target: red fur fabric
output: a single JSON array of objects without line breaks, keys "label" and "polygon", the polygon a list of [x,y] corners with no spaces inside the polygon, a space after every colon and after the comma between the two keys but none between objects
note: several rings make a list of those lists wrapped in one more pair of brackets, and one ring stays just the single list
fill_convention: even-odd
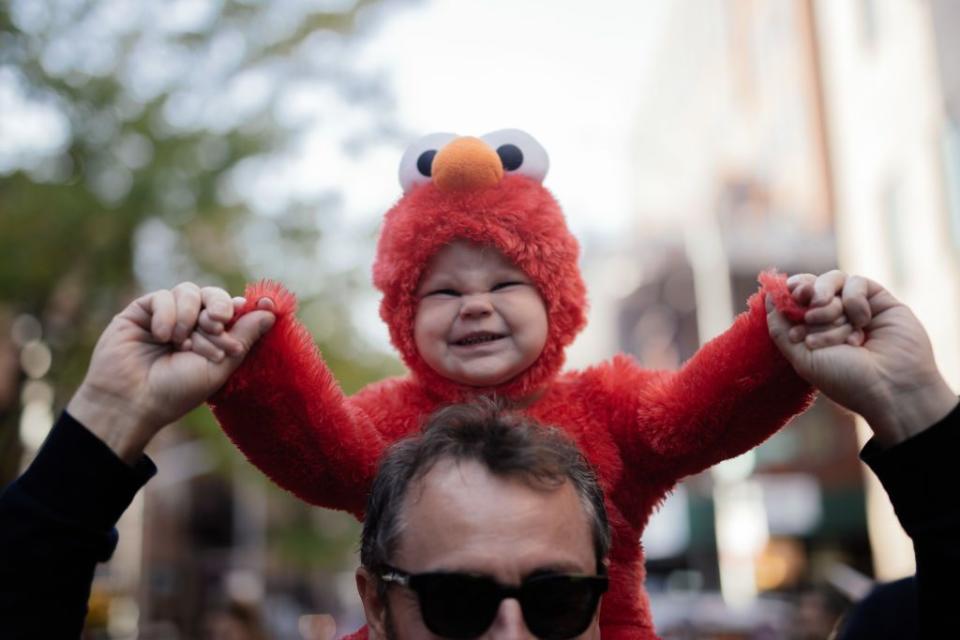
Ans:
[{"label": "red fur fabric", "polygon": [[[678,371],[647,371],[623,354],[581,372],[560,373],[564,349],[584,324],[586,302],[577,262],[578,248],[553,197],[537,183],[519,176],[506,176],[496,188],[445,195],[430,183],[413,189],[386,215],[373,277],[384,296],[380,311],[412,375],[371,384],[350,398],[343,394],[302,325],[294,317],[294,298],[278,284],[258,283],[245,292],[250,308],[264,295],[276,301],[278,320],[210,404],[224,429],[249,459],[281,486],[313,504],[345,510],[361,518],[379,457],[389,444],[418,430],[424,418],[442,405],[483,393],[530,400],[525,410],[534,420],[566,430],[599,472],[614,533],[610,559],[611,587],[601,606],[600,622],[603,638],[656,639],[643,583],[644,569],[640,537],[651,513],[680,479],[757,446],[809,403],[812,392],[781,356],[767,335],[763,295],[770,294],[778,307],[795,320],[801,312],[789,294],[783,276],[761,274],[762,287],[728,331],[706,345]],[[496,247],[534,280],[547,306],[550,334],[541,357],[517,378],[497,387],[479,389],[459,385],[438,375],[425,364],[414,347],[412,330],[416,306],[414,292],[425,265],[441,246],[459,237]]]}]

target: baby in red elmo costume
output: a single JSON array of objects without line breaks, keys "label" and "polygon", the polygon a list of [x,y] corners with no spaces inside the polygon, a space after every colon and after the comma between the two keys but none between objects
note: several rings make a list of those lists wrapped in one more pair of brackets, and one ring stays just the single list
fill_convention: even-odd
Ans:
[{"label": "baby in red elmo costume", "polygon": [[726,332],[704,346],[679,371],[646,371],[625,354],[582,371],[561,373],[565,349],[585,324],[586,294],[578,267],[578,244],[567,228],[558,204],[541,183],[547,171],[547,154],[533,138],[518,130],[505,130],[477,138],[438,134],[422,139],[405,153],[400,172],[405,194],[385,216],[373,271],[375,285],[383,294],[380,313],[411,374],[369,385],[353,396],[345,396],[294,313],[294,297],[276,284],[260,283],[246,290],[247,311],[265,297],[272,299],[278,321],[210,404],[224,429],[251,461],[280,485],[313,504],[347,511],[362,519],[366,496],[384,447],[418,429],[423,418],[441,406],[483,394],[508,399],[541,423],[564,429],[599,472],[614,533],[609,567],[610,587],[599,614],[603,638],[656,639],[643,583],[644,567],[640,538],[649,516],[679,480],[758,445],[810,402],[811,390],[794,372],[768,337],[763,295],[768,293],[793,321],[802,317],[782,277],[761,273],[761,288]]}]

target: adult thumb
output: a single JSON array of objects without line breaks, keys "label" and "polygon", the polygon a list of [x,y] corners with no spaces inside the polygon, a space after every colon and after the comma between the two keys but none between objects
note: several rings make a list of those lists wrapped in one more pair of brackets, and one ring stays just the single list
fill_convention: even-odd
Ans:
[{"label": "adult thumb", "polygon": [[787,319],[774,305],[772,301],[768,295],[765,302],[767,313],[766,319],[769,335],[771,339],[785,357],[792,365],[796,366],[796,361],[801,355],[801,351],[805,349],[803,343],[793,343],[789,337],[789,332],[793,325]]}]

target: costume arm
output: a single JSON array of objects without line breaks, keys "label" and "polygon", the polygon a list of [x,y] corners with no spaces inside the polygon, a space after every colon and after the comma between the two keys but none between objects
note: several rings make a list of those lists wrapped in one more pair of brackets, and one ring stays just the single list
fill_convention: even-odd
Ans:
[{"label": "costume arm", "polygon": [[256,345],[225,386],[210,399],[209,403],[222,428],[252,463],[279,485],[312,504],[345,510],[359,516],[363,512],[366,489],[373,477],[378,458],[384,446],[382,437],[366,414],[345,396],[321,357],[309,333],[295,318],[296,302],[294,296],[278,283],[262,282],[248,286],[246,293],[247,305],[240,313],[251,311],[262,297],[274,300],[276,319],[274,326]]},{"label": "costume arm", "polygon": [[748,310],[738,316],[728,330],[706,344],[676,372],[638,373],[636,365],[628,366],[622,359],[614,364],[623,370],[617,377],[625,381],[613,390],[618,397],[617,404],[626,410],[626,415],[610,422],[628,465],[641,465],[646,474],[654,474],[664,480],[675,480],[742,453],[759,444],[809,404],[813,393],[782,356],[768,335],[764,295],[770,293],[779,309],[793,319],[802,317],[803,309],[797,306],[787,288],[785,277],[768,272],[760,275],[761,289],[748,300]]},{"label": "costume arm", "polygon": [[136,493],[157,470],[145,456],[133,466],[126,465],[103,442],[64,412],[57,422],[37,456],[26,472],[6,488],[0,497],[0,584],[0,636],[12,640],[43,638],[79,638],[83,627],[96,563],[110,559],[117,542],[115,524]]}]

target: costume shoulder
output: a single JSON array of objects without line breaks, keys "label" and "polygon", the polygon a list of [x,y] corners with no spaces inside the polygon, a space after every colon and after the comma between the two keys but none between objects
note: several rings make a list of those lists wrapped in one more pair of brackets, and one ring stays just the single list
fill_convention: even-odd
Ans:
[{"label": "costume shoulder", "polygon": [[387,442],[391,442],[408,434],[420,426],[422,420],[437,408],[437,403],[426,393],[423,385],[410,376],[389,378],[369,384],[348,399],[351,406],[368,417],[376,426]]}]

